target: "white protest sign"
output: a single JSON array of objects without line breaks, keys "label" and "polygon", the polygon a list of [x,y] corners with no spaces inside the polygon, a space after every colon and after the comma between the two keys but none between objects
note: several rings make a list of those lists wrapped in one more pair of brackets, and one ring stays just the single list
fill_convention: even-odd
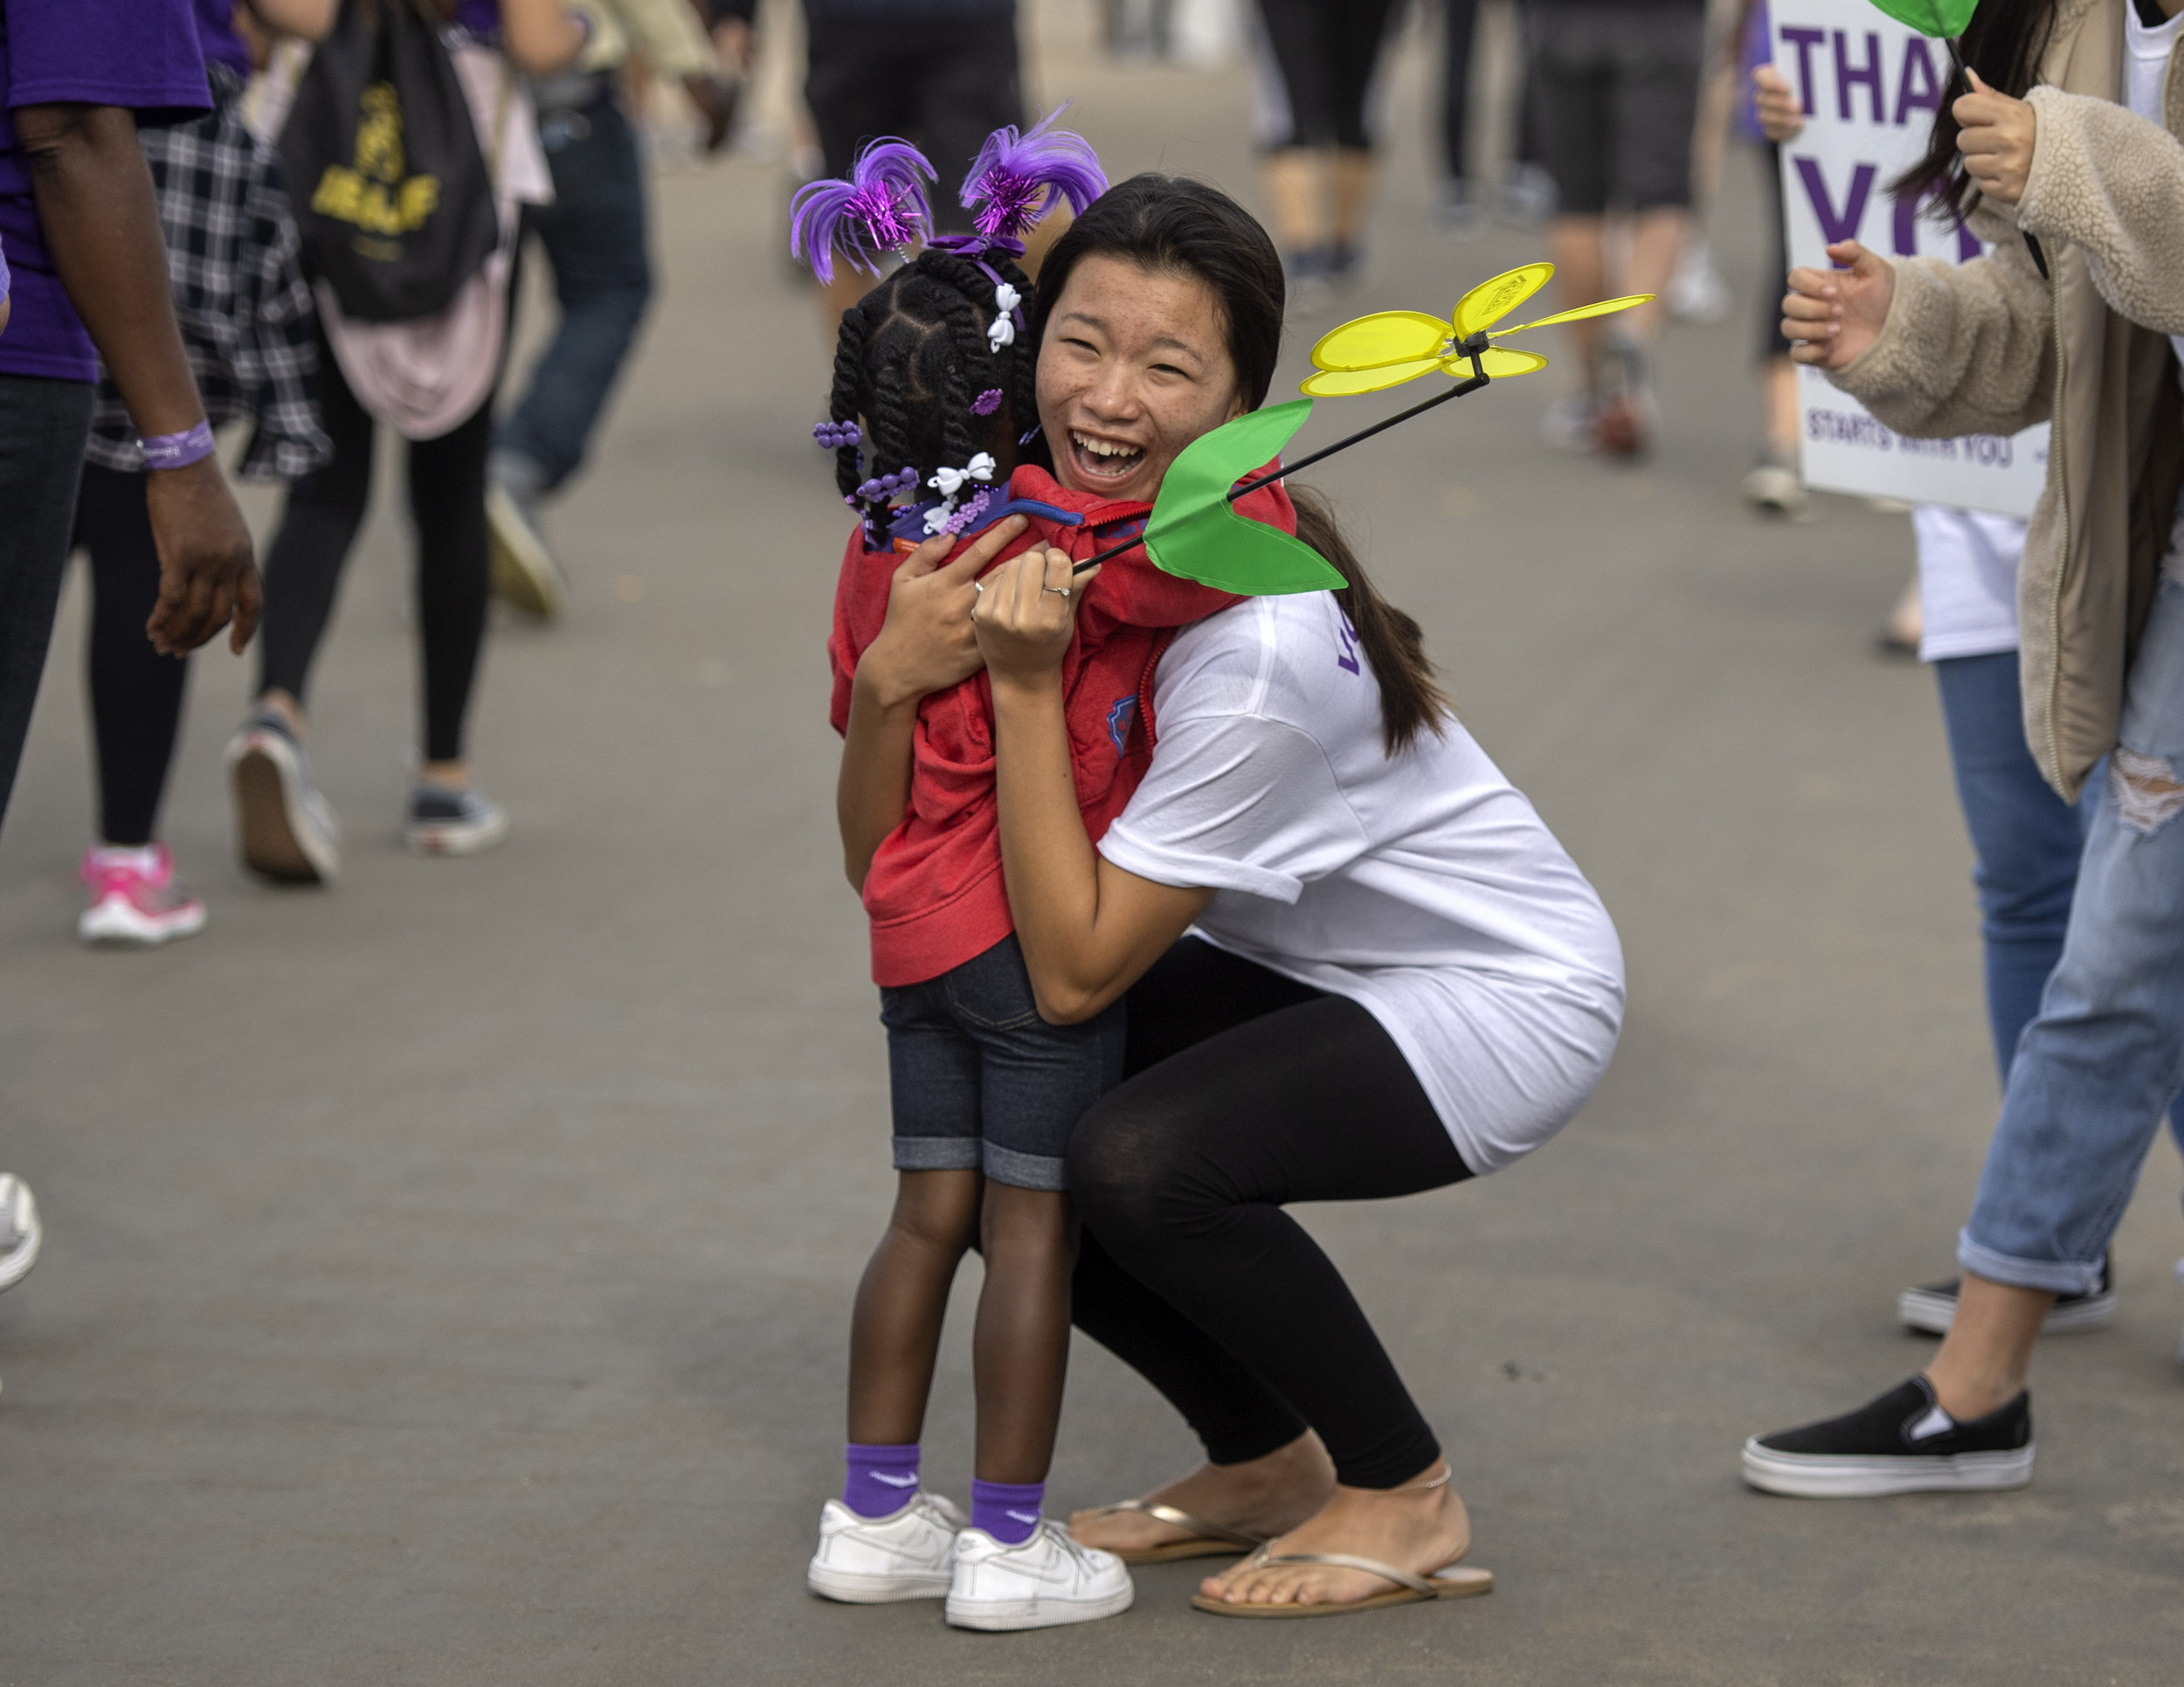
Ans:
[{"label": "white protest sign", "polygon": [[[1951,69],[1947,46],[1895,22],[1866,0],[1770,0],[1773,60],[1801,100],[1807,127],[1781,149],[1789,264],[1827,268],[1826,245],[1851,238],[1887,256],[1931,255],[1964,262],[1983,249],[1973,234],[1916,214],[1918,208],[1888,193],[1888,184],[1923,154]],[[2044,484],[2049,430],[2044,423],[2014,436],[1976,435],[1951,439],[1914,439],[1895,433],[1814,369],[1799,367],[1802,471],[1808,485],[1834,490],[2028,516]]]}]

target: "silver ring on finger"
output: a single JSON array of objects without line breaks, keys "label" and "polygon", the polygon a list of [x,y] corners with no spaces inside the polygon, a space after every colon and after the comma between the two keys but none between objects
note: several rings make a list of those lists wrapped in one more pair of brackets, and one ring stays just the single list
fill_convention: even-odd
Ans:
[{"label": "silver ring on finger", "polygon": [[982,596],[984,589],[983,580],[978,580],[973,582],[974,593]]},{"label": "silver ring on finger", "polygon": [[1062,597],[1066,599],[1069,598],[1073,593],[1071,588],[1066,586],[1062,587],[1045,586],[1042,590]]}]

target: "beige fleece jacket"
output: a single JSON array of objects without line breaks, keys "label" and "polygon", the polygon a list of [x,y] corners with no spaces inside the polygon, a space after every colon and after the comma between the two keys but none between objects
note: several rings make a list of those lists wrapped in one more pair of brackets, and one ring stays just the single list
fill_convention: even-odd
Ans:
[{"label": "beige fleece jacket", "polygon": [[[2043,419],[2054,423],[2046,486],[2030,522],[2019,583],[2021,673],[2028,743],[2045,778],[2067,799],[2075,799],[2091,768],[2115,745],[2128,664],[2149,607],[2184,472],[2184,405],[2167,335],[2184,331],[2184,79],[2173,55],[2164,95],[2166,133],[2121,106],[2125,0],[2056,0],[2055,29],[2030,100],[2037,117],[2035,147],[2026,191],[2017,207],[1981,204],[1971,225],[1995,250],[1963,266],[1930,259],[1897,260],[1890,311],[1876,343],[1832,379],[1890,426],[1914,438],[2010,432]],[[2049,272],[2042,280],[2024,242],[2037,238]]]}]

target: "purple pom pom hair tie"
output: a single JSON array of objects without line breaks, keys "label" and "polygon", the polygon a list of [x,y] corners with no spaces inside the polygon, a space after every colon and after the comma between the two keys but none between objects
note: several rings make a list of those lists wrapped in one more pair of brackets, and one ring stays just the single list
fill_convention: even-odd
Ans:
[{"label": "purple pom pom hair tie", "polygon": [[814,439],[823,448],[832,450],[857,446],[861,443],[860,429],[854,421],[840,423],[827,421],[816,425],[812,431]]},{"label": "purple pom pom hair tie", "polygon": [[997,129],[986,140],[964,181],[960,204],[977,211],[974,226],[989,242],[1014,244],[1020,253],[1020,239],[1054,207],[1056,198],[1066,199],[1079,215],[1109,185],[1092,147],[1079,134],[1053,128],[1067,106],[1063,106],[1020,135],[1014,125]]},{"label": "purple pom pom hair tie", "polygon": [[1006,396],[1000,388],[990,388],[981,392],[968,406],[971,413],[979,416],[991,416],[998,411]]},{"label": "purple pom pom hair tie", "polygon": [[932,215],[923,183],[936,179],[936,173],[923,155],[903,140],[885,137],[869,143],[858,156],[848,180],[826,179],[806,183],[791,202],[791,255],[809,263],[821,283],[832,283],[836,251],[854,265],[878,276],[881,256],[929,237]]}]

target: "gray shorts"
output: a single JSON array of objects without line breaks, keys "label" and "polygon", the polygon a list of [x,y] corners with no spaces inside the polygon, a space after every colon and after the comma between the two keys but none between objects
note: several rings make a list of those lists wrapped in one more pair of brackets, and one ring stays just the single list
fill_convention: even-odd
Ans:
[{"label": "gray shorts", "polygon": [[1531,12],[1531,70],[1540,161],[1556,182],[1562,216],[1598,216],[1612,205],[1635,211],[1690,205],[1691,149],[1704,59],[1704,8],[1700,3],[1599,3],[1594,0],[1549,0]]}]

